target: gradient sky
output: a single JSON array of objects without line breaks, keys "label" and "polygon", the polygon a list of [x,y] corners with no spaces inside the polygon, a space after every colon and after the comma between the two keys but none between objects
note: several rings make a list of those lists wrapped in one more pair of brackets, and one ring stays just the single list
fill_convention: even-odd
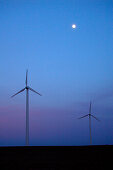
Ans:
[{"label": "gradient sky", "polygon": [[[14,98],[9,97],[25,86],[25,79],[26,69],[28,69],[28,82],[31,87],[39,92],[44,96],[41,97],[31,92],[30,93],[30,145],[89,145],[89,126],[88,117],[81,120],[76,119],[88,113],[90,99],[92,102],[92,113],[100,119],[100,123],[92,119],[92,143],[97,145],[104,144],[113,144],[113,9],[113,0],[27,0],[13,0],[9,1],[0,0],[0,146],[25,145],[25,91]],[[72,29],[71,25],[74,23],[78,26],[76,29]]]}]

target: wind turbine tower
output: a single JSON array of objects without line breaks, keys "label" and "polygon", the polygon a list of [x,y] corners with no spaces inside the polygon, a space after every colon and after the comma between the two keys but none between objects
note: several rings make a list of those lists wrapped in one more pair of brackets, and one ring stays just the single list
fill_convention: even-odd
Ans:
[{"label": "wind turbine tower", "polygon": [[28,85],[28,69],[26,72],[26,77],[25,86],[26,84],[25,88],[24,88],[12,96],[10,97],[13,97],[22,92],[25,90],[26,90],[26,146],[29,146],[29,90],[30,90],[35,93],[41,96],[42,96],[42,95],[30,87]]},{"label": "wind turbine tower", "polygon": [[89,118],[89,125],[90,139],[90,146],[92,144],[92,140],[91,127],[91,117],[92,117],[97,120],[100,121],[99,119],[91,114],[91,101],[90,101],[89,114],[83,116],[77,119],[81,119],[88,116]]}]

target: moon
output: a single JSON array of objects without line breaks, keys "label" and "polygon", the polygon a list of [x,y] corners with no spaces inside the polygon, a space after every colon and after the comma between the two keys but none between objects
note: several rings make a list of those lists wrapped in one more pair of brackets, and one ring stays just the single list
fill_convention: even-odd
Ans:
[{"label": "moon", "polygon": [[74,24],[72,24],[72,28],[75,29],[76,27],[76,25]]}]

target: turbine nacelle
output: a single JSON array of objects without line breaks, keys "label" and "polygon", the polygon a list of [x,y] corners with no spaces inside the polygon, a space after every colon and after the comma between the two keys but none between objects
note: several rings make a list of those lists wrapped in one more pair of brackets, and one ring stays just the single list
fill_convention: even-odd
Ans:
[{"label": "turbine nacelle", "polygon": [[26,85],[25,89],[29,89],[28,85],[27,87]]}]

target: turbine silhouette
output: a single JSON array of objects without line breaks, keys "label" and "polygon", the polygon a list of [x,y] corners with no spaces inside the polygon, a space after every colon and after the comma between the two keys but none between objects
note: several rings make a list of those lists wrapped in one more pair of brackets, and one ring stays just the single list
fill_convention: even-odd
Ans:
[{"label": "turbine silhouette", "polygon": [[29,90],[30,90],[35,93],[41,96],[43,96],[41,94],[35,91],[35,90],[28,86],[28,69],[26,72],[26,79],[25,84],[26,84],[25,88],[24,88],[12,96],[10,97],[13,97],[22,92],[25,90],[26,90],[26,146],[30,145],[29,144]]},{"label": "turbine silhouette", "polygon": [[91,127],[91,117],[92,117],[98,121],[100,121],[100,120],[91,114],[91,101],[90,101],[89,114],[83,116],[77,119],[81,119],[85,117],[89,116],[89,125],[90,139],[90,146],[92,144],[92,140]]}]

